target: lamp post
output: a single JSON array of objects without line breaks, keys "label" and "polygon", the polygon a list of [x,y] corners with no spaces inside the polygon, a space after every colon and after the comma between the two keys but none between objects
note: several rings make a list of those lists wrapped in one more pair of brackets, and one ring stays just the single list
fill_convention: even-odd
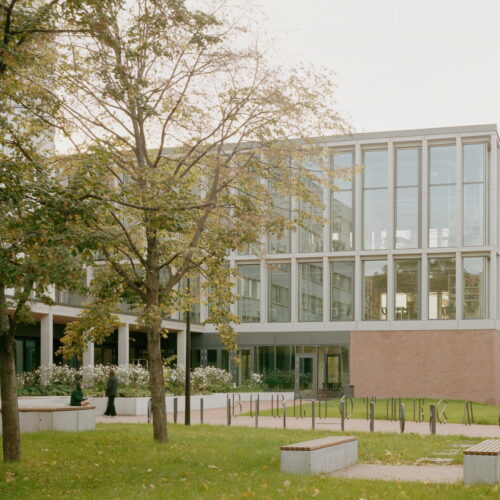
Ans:
[{"label": "lamp post", "polygon": [[[191,386],[190,382],[191,360],[191,344],[190,323],[190,319],[191,307],[189,302],[188,304],[188,308],[186,312],[186,344],[185,375],[185,425],[190,425],[190,404]],[[190,280],[191,279],[187,278],[187,294],[189,300],[190,298]]]}]

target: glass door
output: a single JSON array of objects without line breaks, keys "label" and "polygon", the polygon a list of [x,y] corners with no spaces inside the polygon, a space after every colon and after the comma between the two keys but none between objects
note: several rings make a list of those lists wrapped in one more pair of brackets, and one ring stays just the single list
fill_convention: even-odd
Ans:
[{"label": "glass door", "polygon": [[295,393],[296,397],[301,397],[305,399],[316,399],[316,354],[296,354],[295,373]]}]

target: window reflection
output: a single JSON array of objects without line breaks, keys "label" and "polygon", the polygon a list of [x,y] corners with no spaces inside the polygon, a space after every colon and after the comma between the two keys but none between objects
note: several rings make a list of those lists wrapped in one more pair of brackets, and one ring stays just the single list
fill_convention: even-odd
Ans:
[{"label": "window reflection", "polygon": [[323,267],[322,263],[299,263],[299,321],[323,321]]},{"label": "window reflection", "polygon": [[486,317],[486,258],[482,257],[468,257],[463,259],[463,315],[464,319],[482,319]]},{"label": "window reflection", "polygon": [[394,261],[396,282],[395,293],[395,319],[400,320],[419,319],[420,315],[419,297],[420,265],[420,261],[416,259],[400,260],[398,259]]},{"label": "window reflection", "polygon": [[429,319],[455,319],[456,314],[455,310],[456,300],[456,279],[455,258],[450,257],[448,258],[433,258],[429,259]]},{"label": "window reflection", "polygon": [[364,271],[363,281],[364,309],[363,320],[387,320],[387,260],[378,260],[376,261],[366,261],[363,263]]}]

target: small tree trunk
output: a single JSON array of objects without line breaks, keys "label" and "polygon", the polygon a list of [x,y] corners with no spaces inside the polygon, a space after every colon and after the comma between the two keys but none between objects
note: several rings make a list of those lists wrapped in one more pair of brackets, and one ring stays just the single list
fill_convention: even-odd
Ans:
[{"label": "small tree trunk", "polygon": [[15,340],[14,333],[9,326],[9,318],[7,312],[5,298],[5,289],[0,285],[0,382],[2,415],[3,453],[4,462],[20,461],[21,455],[20,430],[17,394],[15,364]]},{"label": "small tree trunk", "polygon": [[157,441],[167,443],[167,431],[166,408],[165,391],[163,375],[163,362],[161,354],[161,322],[153,327],[150,327],[148,333],[148,353],[152,403],[153,425],[153,429],[154,439]]}]

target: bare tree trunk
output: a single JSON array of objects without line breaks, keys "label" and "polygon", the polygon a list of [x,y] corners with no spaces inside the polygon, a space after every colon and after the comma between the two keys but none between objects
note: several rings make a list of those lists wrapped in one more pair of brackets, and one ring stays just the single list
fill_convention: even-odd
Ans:
[{"label": "bare tree trunk", "polygon": [[5,297],[5,288],[0,284],[0,379],[2,418],[3,440],[3,454],[4,462],[20,461],[21,455],[20,430],[17,394],[15,364],[15,351],[14,353],[15,342],[14,331],[10,328]]},{"label": "bare tree trunk", "polygon": [[161,319],[157,325],[149,328],[148,333],[148,353],[152,403],[153,425],[153,429],[154,439],[157,441],[167,443],[167,431],[166,408],[165,391],[163,375],[163,362],[161,352]]}]

